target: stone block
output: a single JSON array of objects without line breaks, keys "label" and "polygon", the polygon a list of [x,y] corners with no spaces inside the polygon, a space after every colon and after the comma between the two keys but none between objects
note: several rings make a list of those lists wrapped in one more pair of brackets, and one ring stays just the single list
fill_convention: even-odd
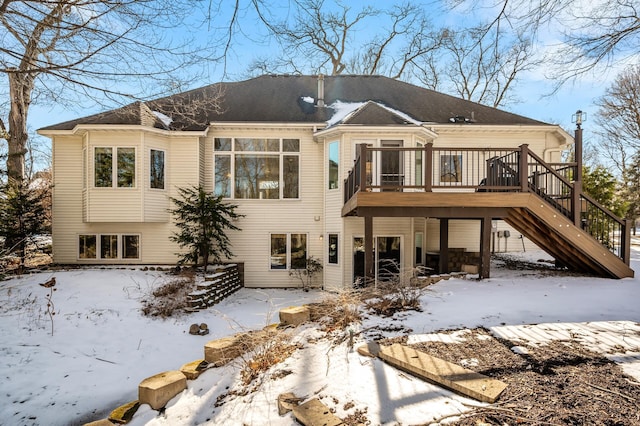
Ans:
[{"label": "stone block", "polygon": [[368,342],[368,343],[357,348],[357,352],[361,355],[363,356],[374,357],[372,358],[378,357],[380,350],[380,346],[378,343],[374,342]]},{"label": "stone block", "polygon": [[243,345],[238,336],[230,336],[208,342],[204,347],[204,360],[216,367],[224,365],[241,355],[244,351]]},{"label": "stone block", "polygon": [[304,306],[298,307],[291,307],[280,310],[279,313],[280,322],[284,325],[289,325],[296,326],[310,320],[310,311],[308,307]]},{"label": "stone block", "polygon": [[139,384],[138,391],[138,398],[141,404],[149,404],[153,410],[158,410],[165,406],[167,402],[187,388],[186,381],[186,377],[181,371],[168,371],[150,377],[145,379]]},{"label": "stone block", "polygon": [[289,412],[293,410],[293,408],[299,405],[303,398],[296,397],[296,395],[292,393],[285,393],[279,395],[277,400],[278,406],[278,412],[280,416],[283,416]]},{"label": "stone block", "polygon": [[479,266],[477,265],[462,264],[462,271],[471,274],[478,274],[479,272]]},{"label": "stone block", "polygon": [[100,419],[102,420],[93,421],[89,423],[86,423],[82,426],[112,426],[115,424],[110,421],[106,419]]},{"label": "stone block", "polygon": [[317,399],[313,399],[293,408],[293,413],[297,421],[306,426],[338,426],[344,424],[342,420],[330,412],[329,408]]},{"label": "stone block", "polygon": [[125,424],[129,423],[140,406],[140,402],[136,400],[123,405],[113,410],[110,414],[108,418],[109,421],[118,424]]},{"label": "stone block", "polygon": [[180,370],[185,376],[188,380],[192,380],[196,379],[207,369],[208,365],[207,361],[201,360],[196,360],[189,363],[184,364],[180,369]]}]

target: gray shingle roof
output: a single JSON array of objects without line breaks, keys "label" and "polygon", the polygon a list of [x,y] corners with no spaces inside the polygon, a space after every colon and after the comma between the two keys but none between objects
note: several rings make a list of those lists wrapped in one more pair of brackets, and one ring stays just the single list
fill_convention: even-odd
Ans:
[{"label": "gray shingle roof", "polygon": [[[451,123],[451,117],[463,117],[479,124],[508,125],[525,125],[546,124],[539,121],[382,76],[324,76],[324,107],[317,107],[318,89],[318,76],[267,75],[239,82],[218,83],[168,97],[141,103],[137,102],[114,110],[46,127],[42,130],[69,130],[80,124],[147,124],[161,129],[165,126],[159,119],[150,123],[148,111],[158,111],[173,118],[170,128],[186,130],[203,130],[211,122],[266,122],[319,123],[328,121],[334,113],[330,106],[335,102],[363,102],[372,101],[405,114],[418,121],[438,124]],[[349,124],[372,125],[403,124],[401,119],[383,108],[371,104],[350,118]]]}]

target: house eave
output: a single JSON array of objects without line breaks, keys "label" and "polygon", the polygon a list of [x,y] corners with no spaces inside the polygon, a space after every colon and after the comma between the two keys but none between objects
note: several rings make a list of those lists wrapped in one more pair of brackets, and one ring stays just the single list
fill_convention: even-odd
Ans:
[{"label": "house eave", "polygon": [[37,133],[43,136],[51,137],[65,135],[83,135],[91,131],[106,131],[115,132],[138,131],[142,131],[149,133],[159,134],[164,136],[181,137],[205,137],[208,132],[208,128],[203,130],[195,131],[182,131],[159,129],[151,126],[133,125],[107,125],[109,124],[93,125],[82,124],[74,126],[72,129],[64,130],[53,130],[41,129],[37,130]]},{"label": "house eave", "polygon": [[315,132],[318,128],[322,128],[326,127],[326,122],[250,122],[245,121],[239,122],[228,122],[214,121],[209,123],[209,128],[221,129],[254,128],[266,128],[275,129],[279,128],[302,129],[311,129]]},{"label": "house eave", "polygon": [[395,133],[397,134],[416,133],[420,134],[429,139],[434,139],[438,137],[438,133],[424,126],[412,125],[379,125],[375,126],[346,124],[343,124],[320,130],[314,133],[314,138],[326,138],[345,133],[355,134],[374,133]]}]

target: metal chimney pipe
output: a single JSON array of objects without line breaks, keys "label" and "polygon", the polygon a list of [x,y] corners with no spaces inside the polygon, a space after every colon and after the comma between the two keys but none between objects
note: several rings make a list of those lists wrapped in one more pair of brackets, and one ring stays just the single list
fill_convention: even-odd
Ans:
[{"label": "metal chimney pipe", "polygon": [[324,107],[324,77],[323,73],[318,75],[317,90],[317,107]]}]

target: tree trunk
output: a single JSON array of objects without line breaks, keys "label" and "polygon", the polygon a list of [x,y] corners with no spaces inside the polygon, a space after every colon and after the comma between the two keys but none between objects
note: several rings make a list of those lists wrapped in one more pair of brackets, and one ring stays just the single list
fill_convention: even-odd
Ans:
[{"label": "tree trunk", "polygon": [[27,124],[28,111],[30,104],[32,91],[34,86],[34,77],[28,73],[12,72],[7,73],[9,81],[10,107],[8,122],[8,154],[6,162],[7,168],[7,174],[10,181],[21,182],[25,177],[25,156],[27,152],[26,146],[28,137]]}]

